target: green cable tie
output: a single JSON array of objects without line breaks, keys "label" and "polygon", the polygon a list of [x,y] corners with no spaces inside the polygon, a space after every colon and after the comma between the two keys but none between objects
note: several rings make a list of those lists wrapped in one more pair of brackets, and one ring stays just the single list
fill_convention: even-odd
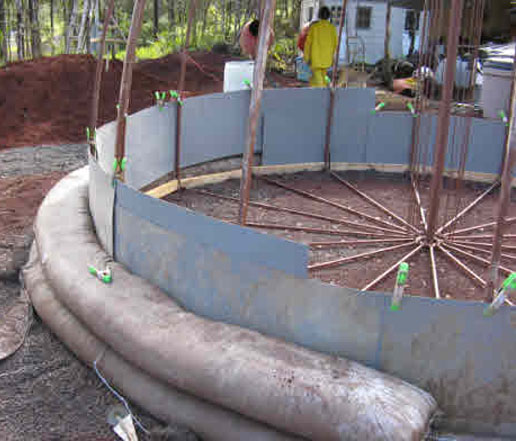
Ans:
[{"label": "green cable tie", "polygon": [[86,131],[87,141],[90,141],[90,128],[88,127],[86,127]]},{"label": "green cable tie", "polygon": [[127,158],[125,157],[123,157],[120,163],[120,169],[123,171],[125,171],[127,163]]},{"label": "green cable tie", "polygon": [[372,115],[376,115],[375,114],[386,106],[386,103],[384,102],[380,102],[371,112]]},{"label": "green cable tie", "polygon": [[516,289],[516,273],[511,273],[504,281],[502,285],[502,289],[504,290],[508,289],[512,289],[512,290]]},{"label": "green cable tie", "polygon": [[504,110],[500,110],[498,114],[498,115],[501,119],[506,125],[507,126],[509,126],[509,123],[508,118]]},{"label": "green cable tie", "polygon": [[407,103],[407,107],[410,111],[413,116],[415,117],[417,116],[414,108],[412,104],[412,103],[408,102],[410,103]]},{"label": "green cable tie", "polygon": [[325,81],[328,86],[331,82],[331,80],[328,75],[325,75]]},{"label": "green cable tie", "polygon": [[160,98],[160,93],[157,91],[155,91],[154,94],[156,100],[159,100]]},{"label": "green cable tie", "polygon": [[392,303],[391,302],[390,309],[392,311],[399,311],[401,307],[400,304]]},{"label": "green cable tie", "polygon": [[243,84],[248,87],[251,88],[251,86],[252,88],[251,83],[249,79],[245,79],[244,81],[243,79]]}]

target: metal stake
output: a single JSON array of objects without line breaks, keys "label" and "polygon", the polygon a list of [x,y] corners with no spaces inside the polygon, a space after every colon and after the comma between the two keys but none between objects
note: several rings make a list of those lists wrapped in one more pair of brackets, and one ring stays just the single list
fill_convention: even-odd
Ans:
[{"label": "metal stake", "polygon": [[261,103],[267,56],[268,43],[270,34],[270,29],[273,22],[276,0],[265,0],[265,6],[263,14],[263,19],[260,23],[259,34],[258,54],[254,70],[254,75],[253,88],[251,92],[251,100],[249,112],[248,126],[246,138],[246,148],[244,152],[242,163],[242,174],[240,190],[239,223],[242,225],[246,225],[252,177],[252,170],[258,120],[260,113]]}]

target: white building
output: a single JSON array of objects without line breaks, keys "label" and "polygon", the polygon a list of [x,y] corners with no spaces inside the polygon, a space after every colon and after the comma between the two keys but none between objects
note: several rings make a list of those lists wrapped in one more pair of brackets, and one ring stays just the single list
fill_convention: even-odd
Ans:
[{"label": "white building", "polygon": [[[373,64],[384,57],[384,44],[386,25],[387,0],[348,0],[346,19],[340,53],[340,62],[346,62],[346,47],[349,47],[350,59],[356,58],[363,54],[367,64]],[[413,26],[416,34],[415,50],[418,50],[420,29],[422,24],[420,17],[422,13],[414,10],[393,6],[391,10],[391,28],[390,53],[392,58],[397,58],[408,54],[410,45],[410,38],[409,29]],[[342,0],[302,0],[301,13],[301,27],[316,17],[319,7],[324,5],[330,8],[332,15],[332,22],[338,27],[341,10]],[[346,36],[348,36],[348,44],[346,44]]]}]

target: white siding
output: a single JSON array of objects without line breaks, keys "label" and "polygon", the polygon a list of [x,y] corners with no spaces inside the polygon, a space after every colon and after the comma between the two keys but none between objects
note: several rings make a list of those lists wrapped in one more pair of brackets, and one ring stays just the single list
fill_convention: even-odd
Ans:
[{"label": "white siding", "polygon": [[[373,64],[384,57],[385,22],[387,9],[386,3],[379,2],[350,0],[348,3],[347,14],[347,21],[344,33],[339,57],[341,62],[345,61],[346,41],[346,32],[351,37],[358,36],[358,41],[362,41],[365,46],[365,61],[369,64]],[[393,7],[391,15],[391,39],[390,46],[391,56],[396,58],[401,57],[406,54],[406,49],[404,52],[404,31],[406,11],[407,10]],[[342,5],[339,0],[326,0],[321,2],[314,0],[302,0],[301,27],[308,21],[308,13],[309,7],[313,7],[315,17],[320,3],[329,7]],[[371,25],[370,29],[356,29],[357,7],[372,7],[371,18]]]}]

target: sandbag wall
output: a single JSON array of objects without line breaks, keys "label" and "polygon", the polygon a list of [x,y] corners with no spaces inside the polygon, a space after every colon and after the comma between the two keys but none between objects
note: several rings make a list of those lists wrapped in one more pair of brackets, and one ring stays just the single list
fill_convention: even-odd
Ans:
[{"label": "sandbag wall", "polygon": [[[90,205],[98,235],[106,250],[114,249],[114,257],[135,273],[157,285],[189,310],[206,317],[246,327],[323,352],[347,357],[398,376],[431,392],[446,415],[446,426],[453,429],[495,435],[516,436],[516,308],[505,307],[491,319],[482,317],[483,303],[409,297],[404,299],[402,311],[389,311],[390,293],[363,293],[305,278],[307,251],[304,246],[219,221],[145,195],[136,190],[171,171],[174,161],[175,103],[161,109],[155,107],[129,116],[127,142],[128,166],[126,184],[113,183],[110,174],[114,141],[114,125],[110,123],[98,130],[99,161],[90,160]],[[332,160],[374,168],[374,163],[407,166],[413,118],[409,113],[384,113],[370,115],[374,104],[374,91],[370,89],[347,89],[338,91],[331,149]],[[327,100],[327,91],[312,89],[266,90],[257,143],[264,165],[322,161]],[[241,153],[243,148],[249,91],[187,99],[184,104],[181,163],[185,166]],[[498,121],[473,119],[466,170],[494,178],[500,169],[505,127]],[[435,117],[425,117],[421,125],[435,137]],[[455,133],[465,129],[462,120],[454,116]],[[448,155],[447,166],[454,167],[454,158]]]}]

